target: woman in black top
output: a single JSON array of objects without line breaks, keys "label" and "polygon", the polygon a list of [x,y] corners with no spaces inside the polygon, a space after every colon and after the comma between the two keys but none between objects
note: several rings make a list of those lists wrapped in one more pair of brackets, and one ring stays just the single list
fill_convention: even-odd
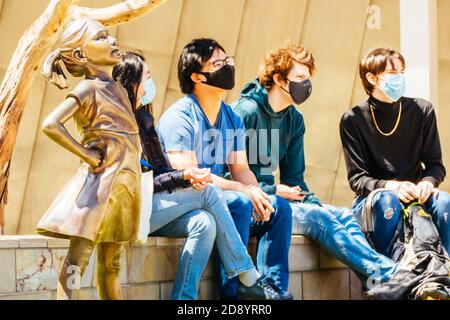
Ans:
[{"label": "woman in black top", "polygon": [[154,119],[150,111],[156,90],[144,57],[135,53],[126,53],[119,64],[114,69],[113,75],[116,80],[121,82],[128,94],[136,115],[143,149],[143,158],[141,162],[143,170],[154,170],[154,189],[152,214],[150,220],[150,234],[177,238],[187,237],[180,259],[172,294],[173,299],[197,299],[200,280],[207,263],[214,244],[215,244],[222,262],[229,277],[239,276],[240,284],[240,293],[242,298],[261,299],[267,300],[284,298],[272,279],[259,275],[237,231],[220,189],[210,184],[211,178],[209,169],[192,168],[178,171],[173,170],[162,150],[154,125]]},{"label": "woman in black top", "polygon": [[405,62],[401,54],[394,50],[379,48],[371,51],[361,60],[360,75],[369,99],[343,115],[340,125],[340,131],[350,186],[357,196],[353,207],[354,213],[360,221],[364,221],[366,197],[375,191],[371,206],[375,221],[373,239],[378,251],[390,256],[390,244],[395,232],[404,205],[416,201],[425,204],[432,215],[447,250],[450,250],[450,226],[448,214],[450,210],[450,194],[437,190],[439,184],[443,182],[446,173],[443,162],[435,112],[431,103],[425,100],[403,97],[405,90],[404,68]]}]

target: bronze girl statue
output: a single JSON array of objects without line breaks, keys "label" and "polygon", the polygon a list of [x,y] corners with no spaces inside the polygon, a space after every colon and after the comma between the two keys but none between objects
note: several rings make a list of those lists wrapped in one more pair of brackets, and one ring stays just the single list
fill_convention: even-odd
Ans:
[{"label": "bronze girl statue", "polygon": [[[44,74],[50,82],[62,89],[68,86],[62,65],[75,77],[85,77],[67,97],[45,120],[43,128],[46,135],[82,160],[82,164],[76,175],[62,190],[38,224],[38,233],[47,236],[70,239],[70,247],[59,278],[58,299],[67,298],[78,299],[80,279],[86,269],[93,250],[97,247],[97,286],[100,299],[122,299],[119,276],[124,245],[137,240],[139,227],[141,175],[140,161],[141,149],[138,129],[126,90],[112,78],[112,69],[121,59],[121,53],[114,38],[109,33],[101,23],[90,19],[78,19],[69,23],[62,32],[59,48],[49,55],[44,65]],[[82,138],[80,144],[69,134],[64,125],[70,118],[74,119]]]}]

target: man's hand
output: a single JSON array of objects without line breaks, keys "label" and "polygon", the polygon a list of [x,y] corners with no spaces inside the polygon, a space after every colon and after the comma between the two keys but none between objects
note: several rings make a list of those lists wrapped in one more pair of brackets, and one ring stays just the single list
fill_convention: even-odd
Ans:
[{"label": "man's hand", "polygon": [[388,181],[387,185],[386,183],[386,188],[397,194],[400,200],[404,202],[405,203],[409,203],[415,200],[418,200],[420,196],[420,192],[418,188],[414,183],[406,181],[402,182],[396,181]]},{"label": "man's hand", "polygon": [[425,203],[428,199],[433,193],[437,192],[437,188],[436,190],[434,186],[430,181],[423,181],[419,183],[418,182],[417,187],[419,195],[418,199],[420,203]]},{"label": "man's hand", "polygon": [[291,187],[281,184],[278,184],[276,187],[276,194],[281,197],[287,200],[292,201],[300,201],[305,197],[300,194],[301,190],[302,191],[300,187],[299,186]]},{"label": "man's hand", "polygon": [[242,192],[248,196],[252,202],[256,215],[253,216],[256,221],[269,221],[271,214],[275,211],[270,203],[270,199],[268,195],[264,192],[257,186],[245,186]]}]

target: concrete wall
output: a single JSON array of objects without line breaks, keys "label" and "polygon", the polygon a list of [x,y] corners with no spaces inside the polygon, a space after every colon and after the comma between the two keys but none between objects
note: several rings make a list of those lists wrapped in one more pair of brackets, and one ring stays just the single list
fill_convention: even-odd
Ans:
[{"label": "concrete wall", "polygon": [[[444,0],[438,0],[438,6],[437,10],[438,14],[438,60],[439,94],[438,119],[445,164],[447,169],[447,176],[449,175],[450,169],[450,126],[447,124],[450,119],[450,22],[448,18],[450,14],[450,1]],[[450,191],[450,180],[448,177],[442,186],[442,190]]]},{"label": "concrete wall", "polygon": [[[169,0],[165,5],[141,20],[113,29],[122,48],[141,50],[147,58],[158,87],[158,94],[155,107],[157,117],[180,96],[176,74],[176,62],[181,49],[191,38],[203,36],[216,38],[237,61],[237,86],[226,99],[230,102],[239,97],[239,89],[247,82],[256,77],[259,63],[267,51],[283,43],[287,38],[301,42],[313,52],[316,58],[318,70],[317,75],[313,78],[314,94],[302,108],[307,125],[306,148],[307,171],[306,175],[308,184],[324,201],[350,207],[353,195],[348,186],[338,131],[338,122],[343,112],[366,97],[357,76],[357,65],[362,54],[376,46],[400,47],[399,0],[202,0]],[[33,233],[36,224],[57,193],[70,178],[79,165],[79,161],[44,136],[39,127],[48,113],[63,99],[67,91],[61,92],[38,77],[29,98],[23,117],[13,158],[10,180],[10,194],[6,214],[6,234],[24,234]],[[0,55],[0,78],[2,78],[13,52],[22,33],[44,9],[49,0],[0,0],[0,37],[2,44]],[[450,97],[448,91],[450,64],[448,45],[449,24],[443,20],[449,13],[449,2],[442,0],[438,4],[448,12],[440,14],[441,33],[441,69],[448,71],[441,74],[441,97]],[[99,7],[119,2],[112,0],[83,0],[82,5]],[[380,25],[376,22],[376,11],[367,11],[372,4],[381,8]],[[444,104],[445,99],[441,99],[440,116],[450,113],[450,106]],[[450,130],[441,125],[441,133],[444,141],[450,137]],[[450,151],[450,144],[445,144],[446,150]],[[76,85],[75,79],[71,79],[71,84]],[[71,123],[71,131],[76,135]]]}]

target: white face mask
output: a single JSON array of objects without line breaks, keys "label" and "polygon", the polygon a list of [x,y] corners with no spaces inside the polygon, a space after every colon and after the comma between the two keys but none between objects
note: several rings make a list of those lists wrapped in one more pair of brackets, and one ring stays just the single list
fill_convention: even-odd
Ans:
[{"label": "white face mask", "polygon": [[379,89],[388,97],[392,100],[396,102],[405,94],[406,89],[406,85],[405,76],[400,73],[398,74],[385,74],[384,79],[380,77],[381,83]]},{"label": "white face mask", "polygon": [[144,90],[144,95],[140,97],[142,104],[143,105],[147,105],[153,102],[156,96],[157,91],[156,86],[152,78],[149,79],[145,80],[143,84]]}]

